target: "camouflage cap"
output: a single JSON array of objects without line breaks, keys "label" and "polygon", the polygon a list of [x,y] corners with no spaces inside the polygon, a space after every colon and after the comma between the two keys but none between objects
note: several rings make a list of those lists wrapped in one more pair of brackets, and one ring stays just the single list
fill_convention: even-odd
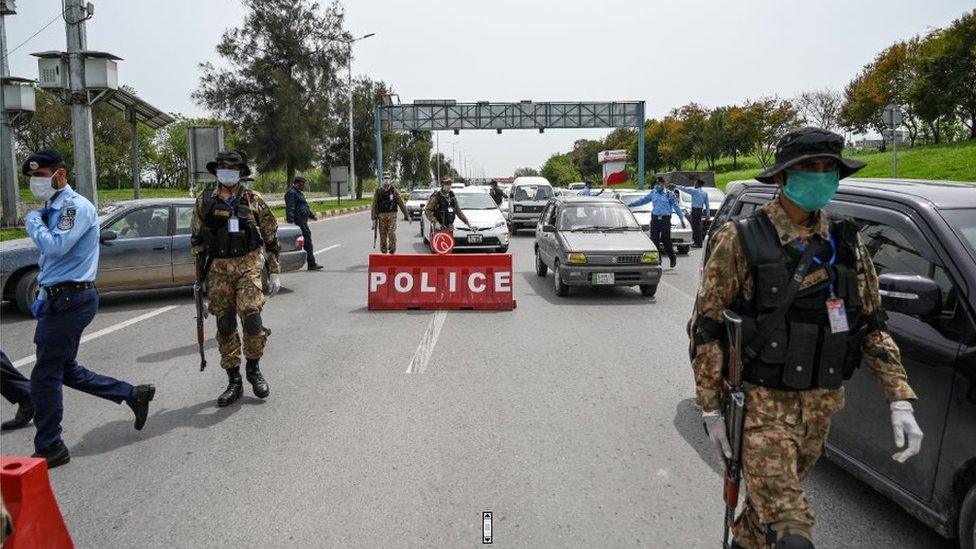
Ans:
[{"label": "camouflage cap", "polygon": [[206,168],[209,173],[216,175],[217,164],[225,164],[238,166],[242,177],[250,175],[251,171],[247,165],[244,154],[239,151],[235,150],[233,151],[224,151],[218,152],[215,160],[207,163]]}]

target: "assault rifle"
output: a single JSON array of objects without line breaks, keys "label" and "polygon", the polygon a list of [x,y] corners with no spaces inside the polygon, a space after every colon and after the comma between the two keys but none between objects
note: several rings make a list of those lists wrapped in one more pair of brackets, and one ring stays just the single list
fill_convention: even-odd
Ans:
[{"label": "assault rifle", "polygon": [[724,321],[727,332],[727,375],[724,381],[723,408],[727,435],[732,456],[725,460],[724,499],[726,508],[723,538],[723,549],[729,549],[729,535],[734,521],[742,473],[742,461],[741,457],[743,432],[745,416],[745,394],[742,387],[742,367],[741,356],[742,334],[742,320],[740,316],[728,309],[724,313]]},{"label": "assault rifle", "polygon": [[196,321],[197,339],[200,358],[200,371],[204,371],[206,367],[206,362],[204,350],[204,320],[209,316],[203,301],[203,297],[204,291],[203,287],[213,258],[207,257],[205,258],[202,252],[197,258],[196,264],[197,268],[197,277],[193,287],[196,315]]},{"label": "assault rifle", "polygon": [[373,246],[374,250],[376,248],[377,234],[377,221],[375,218],[372,222],[373,237]]}]

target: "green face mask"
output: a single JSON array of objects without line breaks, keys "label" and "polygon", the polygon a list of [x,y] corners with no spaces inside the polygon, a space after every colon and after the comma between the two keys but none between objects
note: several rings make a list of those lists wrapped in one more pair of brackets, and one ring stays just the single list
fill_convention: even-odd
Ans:
[{"label": "green face mask", "polygon": [[656,186],[655,184],[654,190],[658,192],[662,192],[663,190],[663,185],[659,184],[657,184]]},{"label": "green face mask", "polygon": [[806,172],[786,170],[786,182],[783,192],[793,203],[806,212],[814,212],[826,206],[836,193],[839,185],[839,171],[825,172]]}]

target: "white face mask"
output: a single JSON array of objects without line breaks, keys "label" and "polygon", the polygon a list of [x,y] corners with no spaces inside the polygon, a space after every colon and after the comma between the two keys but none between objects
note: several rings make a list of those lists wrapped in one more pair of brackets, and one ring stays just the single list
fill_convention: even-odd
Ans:
[{"label": "white face mask", "polygon": [[446,194],[446,193],[450,192],[451,188],[451,185],[446,185],[442,186],[442,192]]},{"label": "white face mask", "polygon": [[384,189],[387,189],[391,186],[391,182],[389,181],[383,181],[382,185]]},{"label": "white face mask", "polygon": [[239,170],[223,169],[216,169],[216,175],[217,179],[223,186],[231,187],[237,184],[240,179],[240,174]]},{"label": "white face mask", "polygon": [[52,187],[53,181],[53,174],[51,177],[35,176],[30,176],[30,188],[32,193],[37,199],[45,201],[49,200],[57,190]]}]

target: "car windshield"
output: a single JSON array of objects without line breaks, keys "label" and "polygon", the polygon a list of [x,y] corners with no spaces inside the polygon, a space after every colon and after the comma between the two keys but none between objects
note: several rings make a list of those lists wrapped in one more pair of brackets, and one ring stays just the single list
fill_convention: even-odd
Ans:
[{"label": "car windshield", "polygon": [[976,209],[971,208],[967,209],[955,209],[941,210],[942,215],[948,222],[963,243],[968,249],[970,255],[976,258]]},{"label": "car windshield", "polygon": [[606,230],[639,230],[639,226],[630,211],[623,204],[608,202],[596,204],[569,204],[564,207],[559,219],[559,229],[565,231]]},{"label": "car windshield", "polygon": [[[645,197],[647,193],[624,193],[619,195],[620,201],[625,204]],[[647,212],[652,211],[653,205],[651,202],[643,205],[632,207],[631,210],[635,212]]]},{"label": "car windshield", "polygon": [[551,187],[543,185],[539,186],[518,186],[515,191],[514,201],[544,201],[553,197],[553,192]]},{"label": "car windshield", "polygon": [[479,192],[467,192],[463,193],[456,193],[458,204],[462,210],[479,210],[494,209],[498,208],[494,201],[489,195]]},{"label": "car windshield", "polygon": [[410,194],[409,200],[425,200],[429,199],[430,195],[432,194],[433,190],[413,190]]},{"label": "car windshield", "polygon": [[717,188],[711,187],[705,187],[704,189],[708,196],[710,203],[710,205],[714,205],[716,207],[723,201],[725,197],[725,193],[721,190]]}]

